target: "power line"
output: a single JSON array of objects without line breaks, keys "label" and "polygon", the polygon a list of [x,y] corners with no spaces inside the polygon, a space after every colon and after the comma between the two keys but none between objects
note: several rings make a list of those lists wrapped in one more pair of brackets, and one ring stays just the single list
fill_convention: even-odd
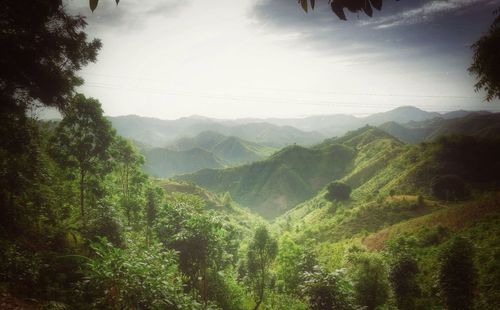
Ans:
[{"label": "power line", "polygon": [[[435,95],[403,94],[390,94],[374,93],[352,92],[333,91],[309,90],[285,89],[269,88],[265,88],[245,87],[245,89],[262,90],[272,91],[277,92],[298,93],[313,94],[330,94],[335,95],[358,96],[383,97],[415,98],[425,98],[429,99],[432,98],[436,99],[440,98],[445,99],[477,99],[477,97],[471,96],[443,95]],[[118,76],[114,75],[104,74],[86,73],[86,75],[90,75],[123,79],[153,81],[160,83],[157,79],[142,77]]]},{"label": "power line", "polygon": [[[203,93],[197,93],[182,91],[174,92],[159,88],[141,87],[122,87],[121,85],[117,85],[101,83],[86,83],[85,86],[90,87],[108,89],[120,91],[130,91],[142,93],[156,94],[172,96],[183,96],[200,98],[217,100],[234,101],[240,102],[243,101],[249,101],[267,104],[273,103],[276,104],[294,104],[298,105],[321,106],[333,107],[334,106],[351,106],[355,103],[357,107],[364,107],[368,108],[373,107],[379,107],[381,104],[368,102],[362,103],[344,102],[340,102],[333,100],[313,100],[315,101],[294,98],[274,97],[240,95],[236,96],[232,95],[218,95]],[[456,105],[450,105],[449,108],[456,108]],[[445,108],[442,104],[441,108]]]}]

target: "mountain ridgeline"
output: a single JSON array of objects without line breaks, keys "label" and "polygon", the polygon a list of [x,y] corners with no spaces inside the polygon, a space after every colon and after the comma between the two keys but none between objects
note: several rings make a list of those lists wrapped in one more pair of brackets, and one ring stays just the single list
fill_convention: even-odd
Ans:
[{"label": "mountain ridgeline", "polygon": [[[365,195],[376,193],[381,190],[387,192],[398,184],[403,187],[415,183],[418,178],[414,177],[411,182],[400,182],[407,173],[415,170],[414,163],[405,163],[399,173],[392,178],[383,186],[376,185],[390,173],[380,173],[389,167],[395,168],[388,164],[394,159],[402,156],[416,160],[418,151],[403,142],[416,143],[425,140],[432,143],[441,137],[467,134],[475,139],[495,140],[500,135],[500,114],[477,113],[456,119],[445,119],[441,118],[419,122],[413,122],[405,126],[395,123],[387,123],[379,127],[366,126],[338,138],[332,138],[312,147],[290,146],[276,153],[269,159],[243,166],[227,169],[206,169],[190,174],[177,177],[178,179],[195,183],[217,192],[229,192],[236,201],[267,218],[273,218],[298,204],[311,198],[328,183],[335,180],[342,180],[354,189],[354,195],[360,191]],[[435,147],[428,150],[429,158],[433,158],[439,148]],[[427,182],[435,176],[419,178]],[[460,175],[460,171],[448,171],[454,175]],[[394,133],[397,138],[388,133]],[[489,162],[495,162],[490,157]],[[435,161],[442,162],[442,158]]]},{"label": "mountain ridgeline", "polygon": [[213,131],[207,131],[201,133],[194,137],[186,137],[178,139],[168,146],[160,148],[156,148],[140,147],[145,157],[145,161],[144,170],[151,175],[158,177],[168,177],[176,175],[194,172],[206,168],[212,168],[216,169],[235,166],[264,159],[277,150],[268,146],[264,146],[257,143],[247,141],[237,137],[231,136],[229,137]]},{"label": "mountain ridgeline", "polygon": [[263,119],[217,120],[197,116],[171,120],[163,120],[133,116],[113,117],[109,118],[120,135],[132,140],[139,148],[145,157],[144,171],[156,177],[168,177],[195,172],[206,168],[217,169],[232,167],[266,159],[280,148],[292,145],[299,145],[310,147],[322,141],[326,137],[339,136],[367,125],[376,126],[400,140],[407,143],[416,143],[430,140],[444,134],[462,134],[472,130],[473,134],[494,135],[498,133],[498,115],[485,112],[456,111],[442,114],[424,111],[417,108],[407,106],[361,118],[348,115],[333,115],[317,116],[295,119]]},{"label": "mountain ridgeline", "polygon": [[190,137],[194,137],[204,132],[216,132],[228,136],[233,136],[267,146],[272,147],[281,147],[295,143],[302,145],[311,145],[322,140],[325,136],[317,132],[306,132],[290,126],[280,126],[265,122],[245,123],[240,123],[236,121],[211,119],[200,117],[192,117],[182,118],[175,120],[166,120],[128,115],[130,116],[108,117],[113,126],[121,136],[131,139],[152,147],[165,147],[173,143],[182,138]]},{"label": "mountain ridgeline", "polygon": [[401,142],[379,129],[372,127],[365,127],[337,140],[329,141],[315,147],[309,148],[294,145],[284,148],[266,160],[238,167],[226,169],[205,169],[198,172],[177,177],[177,179],[192,182],[216,192],[229,192],[234,200],[268,218],[273,218],[283,213],[297,204],[310,198],[332,180],[340,179],[359,168],[359,162],[361,158],[369,157],[368,162],[382,160],[395,149],[402,146]]},{"label": "mountain ridgeline", "polygon": [[378,127],[403,141],[409,143],[416,143],[424,141],[431,141],[438,137],[446,135],[468,135],[486,138],[493,138],[500,135],[500,114],[494,114],[486,112],[481,112],[467,113],[458,111],[454,113],[450,113],[451,116],[457,116],[464,115],[461,117],[445,118],[441,117],[420,121],[411,121],[406,123],[393,121],[382,124]]}]

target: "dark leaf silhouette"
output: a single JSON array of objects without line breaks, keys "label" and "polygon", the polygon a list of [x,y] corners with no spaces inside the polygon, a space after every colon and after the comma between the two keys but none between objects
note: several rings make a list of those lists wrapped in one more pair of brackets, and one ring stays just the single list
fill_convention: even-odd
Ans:
[{"label": "dark leaf silhouette", "polygon": [[376,9],[379,10],[381,10],[382,6],[382,0],[370,0],[371,6]]},{"label": "dark leaf silhouette", "polygon": [[342,20],[347,20],[343,9],[343,6],[339,4],[340,3],[336,1],[332,1],[331,4],[331,8],[334,13]]},{"label": "dark leaf silhouette", "polygon": [[89,5],[92,12],[96,9],[98,4],[98,0],[89,0]]},{"label": "dark leaf silhouette", "polygon": [[373,11],[371,6],[369,2],[367,1],[366,0],[365,5],[364,4],[363,10],[367,16],[368,15],[370,17],[374,16],[373,15]]},{"label": "dark leaf silhouette", "polygon": [[307,13],[308,11],[308,5],[307,0],[299,0],[299,4],[300,3],[303,10]]}]

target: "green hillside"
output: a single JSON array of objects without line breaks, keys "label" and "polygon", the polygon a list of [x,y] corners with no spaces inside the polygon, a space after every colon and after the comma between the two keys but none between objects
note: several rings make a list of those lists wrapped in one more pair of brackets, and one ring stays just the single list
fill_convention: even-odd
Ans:
[{"label": "green hillside", "polygon": [[[413,144],[425,141],[430,141],[441,136],[450,135],[466,135],[489,138],[496,138],[500,133],[500,113],[474,112],[467,113],[463,111],[458,111],[450,114],[448,119],[446,114],[443,118],[436,118],[428,120],[418,121],[414,121],[406,123],[400,122],[388,122],[379,126],[379,128],[399,139],[404,142]],[[462,115],[464,117],[452,117]]]},{"label": "green hillside", "polygon": [[190,181],[218,192],[228,191],[236,201],[248,207],[266,217],[273,217],[285,211],[298,203],[307,199],[331,180],[343,176],[355,153],[351,148],[340,145],[331,145],[318,149],[310,149],[298,146],[290,146],[276,153],[267,160],[238,167],[221,170],[206,169],[190,175],[179,176],[179,179]]},{"label": "green hillside", "polygon": [[185,137],[177,140],[167,147],[171,149],[185,151],[195,148],[200,148],[211,152],[230,166],[234,166],[263,159],[267,157],[277,150],[276,149],[256,143],[250,142],[234,136],[226,136],[214,131],[205,131],[193,137]]},{"label": "green hillside", "polygon": [[145,158],[144,171],[153,176],[160,177],[168,177],[173,175],[194,172],[204,168],[222,168],[226,165],[223,161],[213,154],[200,148],[196,148],[185,151],[178,151],[162,148],[155,148],[143,151]]},{"label": "green hillside", "polygon": [[276,153],[267,160],[235,168],[220,170],[208,169],[192,174],[180,176],[179,179],[186,180],[208,188],[217,192],[229,191],[235,200],[266,217],[271,218],[281,214],[297,204],[310,198],[330,181],[343,178],[348,178],[349,182],[355,183],[367,176],[367,171],[376,167],[392,157],[403,144],[381,130],[371,127],[365,127],[340,138],[327,141],[313,148],[306,148],[298,146],[290,146]]},{"label": "green hillside", "polygon": [[224,216],[224,221],[236,227],[246,237],[250,236],[252,232],[256,227],[265,223],[265,220],[256,214],[245,208],[237,204],[228,193],[216,194],[209,191],[201,187],[191,184],[182,182],[178,182],[170,180],[159,180],[159,186],[163,188],[168,196],[174,196],[180,194],[185,194],[195,196],[201,199],[204,203],[205,209],[214,211]]},{"label": "green hillside", "polygon": [[420,127],[411,128],[393,121],[382,124],[377,127],[406,143],[414,144],[424,140],[428,136],[432,133],[434,127],[426,127],[418,128]]},{"label": "green hillside", "polygon": [[204,132],[214,132],[229,136],[234,136],[249,141],[272,147],[282,147],[296,143],[302,145],[311,145],[319,142],[325,137],[321,134],[313,131],[303,131],[290,126],[279,126],[264,122],[248,123],[240,123],[224,120],[213,119],[201,117],[187,117],[174,120],[164,120],[133,115],[128,116],[108,117],[113,126],[121,136],[154,147],[164,147],[175,142],[179,139],[186,137],[194,137]]},{"label": "green hillside", "polygon": [[204,131],[193,137],[184,137],[180,138],[168,145],[168,148],[175,150],[187,150],[198,147],[210,151],[215,146],[227,138],[226,136],[220,133],[213,131]]},{"label": "green hillside", "polygon": [[[476,302],[480,309],[496,309],[500,304],[500,296],[496,293],[500,287],[498,263],[494,258],[500,255],[499,225],[500,221],[500,202],[498,194],[500,169],[500,148],[497,140],[467,137],[443,137],[431,143],[393,147],[391,151],[371,156],[362,156],[363,146],[355,157],[356,169],[341,179],[352,186],[351,198],[344,202],[331,202],[325,198],[326,190],[319,191],[317,195],[275,219],[273,226],[277,235],[287,236],[298,245],[312,247],[320,263],[331,270],[348,267],[346,256],[351,247],[366,247],[370,252],[391,255],[394,242],[408,242],[412,244],[408,250],[417,261],[419,269],[418,281],[421,289],[417,302],[427,309],[441,309],[440,299],[435,290],[435,275],[439,267],[439,254],[450,245],[454,237],[465,237],[474,244],[475,253],[474,260],[478,273]],[[464,181],[468,195],[451,201],[436,197],[432,189],[433,180],[444,175],[454,175]],[[373,139],[376,144],[366,144],[365,152],[376,152],[378,141]],[[338,140],[347,143],[361,139],[358,135],[348,137]]]}]

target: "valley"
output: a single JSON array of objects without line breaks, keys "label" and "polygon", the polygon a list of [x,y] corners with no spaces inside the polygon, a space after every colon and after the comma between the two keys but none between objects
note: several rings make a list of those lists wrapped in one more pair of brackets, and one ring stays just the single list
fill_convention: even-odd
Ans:
[{"label": "valley", "polygon": [[500,106],[500,9],[494,0],[411,1],[353,0],[316,1],[312,0],[207,1],[133,0],[114,1],[22,0],[1,2],[0,9],[0,309],[226,310],[500,310]]}]

